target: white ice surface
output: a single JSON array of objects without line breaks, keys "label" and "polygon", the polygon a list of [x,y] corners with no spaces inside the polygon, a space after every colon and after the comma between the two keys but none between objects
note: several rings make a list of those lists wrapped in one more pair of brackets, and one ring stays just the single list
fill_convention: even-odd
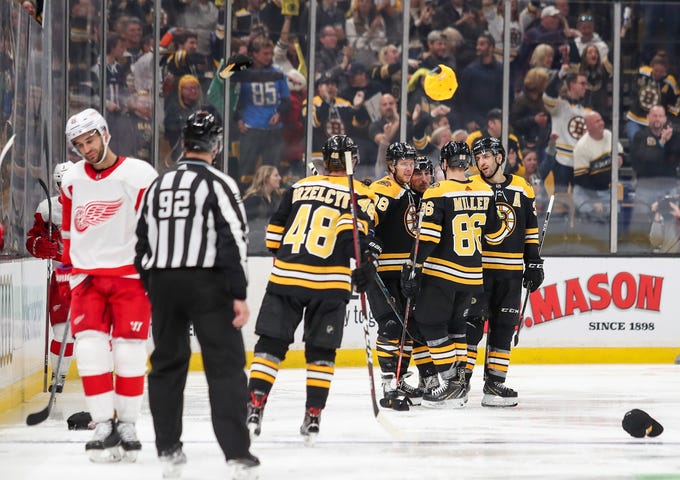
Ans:
[{"label": "white ice surface", "polygon": [[[512,365],[507,383],[520,392],[520,406],[504,409],[481,407],[481,371],[476,371],[468,406],[459,410],[429,410],[418,406],[407,412],[382,411],[386,419],[398,430],[396,436],[387,432],[372,416],[367,368],[345,368],[336,370],[329,401],[322,417],[321,432],[315,447],[305,447],[297,431],[303,417],[305,370],[281,370],[265,411],[261,436],[253,442],[252,451],[261,461],[260,478],[273,480],[332,479],[511,479],[515,478],[680,479],[680,365]],[[156,457],[151,419],[146,400],[137,431],[144,446],[136,464],[91,464],[84,453],[84,443],[91,437],[91,431],[68,431],[65,419],[71,414],[85,409],[80,382],[71,381],[59,399],[51,418],[39,426],[25,426],[25,416],[45,407],[49,395],[43,394],[0,417],[0,480],[110,480],[161,479],[160,467]],[[212,431],[204,374],[191,372],[186,389],[183,440],[188,463],[181,478],[199,480],[228,478],[229,473]],[[658,438],[635,439],[620,428],[623,414],[634,407],[645,410],[666,428]]]}]

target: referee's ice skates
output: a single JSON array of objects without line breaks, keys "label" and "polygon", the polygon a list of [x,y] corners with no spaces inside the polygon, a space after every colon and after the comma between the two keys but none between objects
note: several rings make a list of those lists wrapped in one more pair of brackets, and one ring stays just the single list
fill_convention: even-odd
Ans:
[{"label": "referee's ice skates", "polygon": [[506,386],[501,382],[497,382],[487,379],[485,382],[483,389],[483,396],[481,404],[482,406],[491,407],[513,407],[518,405],[518,395],[516,391]]},{"label": "referee's ice skates", "polygon": [[162,474],[163,478],[180,478],[182,470],[187,461],[186,457],[182,450],[181,446],[178,445],[177,447],[160,453],[159,457],[162,467]]},{"label": "referee's ice skates", "polygon": [[114,420],[110,419],[106,421],[97,423],[94,432],[93,439],[86,443],[85,448],[89,458],[92,462],[99,463],[108,463],[119,462],[122,458],[120,449],[121,441],[120,435],[115,427]]},{"label": "referee's ice skates", "polygon": [[259,477],[259,468],[260,462],[258,458],[252,455],[246,457],[227,460],[227,464],[231,472],[233,480],[257,480]]},{"label": "referee's ice skates", "polygon": [[305,446],[312,446],[314,443],[319,433],[320,417],[322,410],[321,408],[307,407],[305,413],[304,419],[300,429],[300,433],[304,438]]}]

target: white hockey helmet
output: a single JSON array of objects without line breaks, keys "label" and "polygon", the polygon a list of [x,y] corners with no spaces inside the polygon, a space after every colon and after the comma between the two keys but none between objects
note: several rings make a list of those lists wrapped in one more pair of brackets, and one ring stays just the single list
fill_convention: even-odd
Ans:
[{"label": "white hockey helmet", "polygon": [[62,179],[64,174],[68,171],[73,164],[72,162],[65,162],[56,164],[53,173],[53,180],[57,186],[61,186]]},{"label": "white hockey helmet", "polygon": [[92,108],[88,108],[70,117],[67,122],[65,132],[67,139],[71,144],[75,139],[84,134],[96,131],[100,134],[104,145],[104,151],[102,157],[97,163],[102,162],[106,155],[110,139],[110,135],[107,122],[101,114],[96,110]]}]

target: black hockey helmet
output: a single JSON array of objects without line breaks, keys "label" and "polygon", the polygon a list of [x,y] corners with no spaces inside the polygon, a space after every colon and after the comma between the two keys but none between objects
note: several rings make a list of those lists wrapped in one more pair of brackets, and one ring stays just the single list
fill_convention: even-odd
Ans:
[{"label": "black hockey helmet", "polygon": [[501,154],[505,159],[505,151],[502,144],[501,140],[495,137],[480,137],[473,142],[472,149],[472,153],[475,158],[479,154],[489,152],[494,155]]},{"label": "black hockey helmet", "polygon": [[407,158],[408,159],[413,159],[415,160],[417,153],[414,147],[408,143],[402,142],[392,142],[388,147],[386,153],[386,161],[394,163],[398,160]]},{"label": "black hockey helmet", "polygon": [[468,145],[464,142],[449,141],[442,146],[440,153],[440,157],[442,164],[446,161],[448,167],[466,168],[470,166],[472,158]]},{"label": "black hockey helmet", "polygon": [[415,171],[422,171],[427,170],[432,176],[434,172],[433,165],[430,159],[421,155],[417,155],[415,161]]},{"label": "black hockey helmet", "polygon": [[341,170],[346,171],[345,154],[348,151],[352,157],[353,165],[359,162],[358,148],[354,141],[349,136],[343,135],[332,135],[325,143],[322,147],[322,151],[325,168],[327,172]]},{"label": "black hockey helmet", "polygon": [[221,140],[222,128],[221,121],[213,114],[204,110],[200,110],[193,113],[188,117],[183,130],[183,135],[184,147],[187,151],[202,152],[213,152],[219,144]]}]

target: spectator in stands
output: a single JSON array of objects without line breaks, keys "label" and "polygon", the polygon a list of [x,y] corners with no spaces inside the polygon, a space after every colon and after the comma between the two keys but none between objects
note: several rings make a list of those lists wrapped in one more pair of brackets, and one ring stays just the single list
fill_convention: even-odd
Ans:
[{"label": "spectator in stands", "polygon": [[[488,32],[478,36],[476,50],[477,58],[464,69],[459,79],[459,90],[456,95],[456,104],[460,106],[460,115],[466,125],[476,124],[478,128],[486,123],[485,112],[502,107],[503,66],[494,56],[494,39]],[[483,84],[484,88],[480,88]]]},{"label": "spectator in stands", "polygon": [[297,51],[302,52],[297,35],[291,32],[291,15],[285,15],[279,38],[275,44],[273,62],[277,66],[285,73],[298,68],[300,64],[300,57]]},{"label": "spectator in stands", "polygon": [[461,0],[443,0],[436,9],[433,19],[433,28],[440,31],[447,27],[453,27],[463,36],[463,42],[459,47],[456,54],[455,63],[448,65],[460,69],[465,68],[475,57],[475,47],[477,39],[486,29],[486,24],[478,2],[468,2]]},{"label": "spectator in stands", "polygon": [[642,34],[641,56],[644,63],[657,54],[659,50],[664,49],[670,57],[669,60],[673,65],[678,65],[680,48],[678,45],[677,36],[680,29],[680,17],[679,10],[680,6],[674,2],[647,1],[640,1],[643,21]]},{"label": "spectator in stands", "polygon": [[38,15],[38,10],[36,0],[24,0],[21,2],[21,6],[35,21],[41,22],[41,19]]},{"label": "spectator in stands", "polygon": [[[203,96],[199,80],[195,77],[191,75],[185,75],[179,79],[177,93],[170,96],[166,99],[164,120],[165,138],[169,142],[171,149],[172,162],[176,162],[182,153],[183,148],[182,141],[182,129],[186,123],[188,116],[198,110],[203,103]],[[167,161],[167,166],[172,166]]]},{"label": "spectator in stands", "polygon": [[423,46],[427,44],[427,36],[432,29],[433,17],[435,13],[435,6],[433,1],[429,0],[410,0],[409,21],[409,35],[408,58],[419,58],[423,52]]},{"label": "spectator in stands", "polygon": [[378,12],[376,4],[373,0],[354,0],[351,16],[346,21],[345,28],[348,44],[352,47],[353,59],[367,66],[371,66],[377,62],[379,50],[387,44],[386,29],[384,19]]},{"label": "spectator in stands", "polygon": [[[592,222],[605,223],[609,220],[612,190],[616,195],[616,189],[611,190],[612,150],[612,132],[605,128],[605,123],[601,115],[594,110],[585,115],[586,132],[578,141],[573,151],[574,171],[573,200],[577,212]],[[618,148],[619,155],[617,161],[619,168],[623,162],[623,147],[619,143]]]},{"label": "spectator in stands", "polygon": [[669,73],[669,63],[665,53],[657,53],[648,65],[641,66],[632,84],[631,97],[632,103],[630,109],[627,113],[626,133],[631,144],[637,132],[647,125],[647,115],[653,105],[649,102],[653,101],[662,106],[669,114],[678,115],[676,102],[678,97],[678,88],[676,78]]},{"label": "spectator in stands", "polygon": [[143,53],[143,41],[144,37],[143,30],[143,24],[141,20],[135,17],[126,17],[122,24],[122,36],[125,41],[125,50],[124,57],[126,61],[125,64],[128,69],[131,65],[135,63]]},{"label": "spectator in stands", "polygon": [[[524,38],[517,57],[518,67],[522,73],[529,69],[529,62],[535,48],[541,44],[547,44],[553,47],[555,52],[560,51],[560,47],[566,44],[568,38],[565,36],[560,11],[552,5],[544,7],[541,11],[540,22],[534,26],[529,28],[525,31]],[[555,55],[551,68],[558,69],[563,62],[559,55]]]},{"label": "spectator in stands", "polygon": [[[330,136],[340,134],[348,135],[354,139],[357,144],[370,141],[368,137],[368,129],[370,122],[370,117],[361,99],[354,99],[354,103],[338,96],[338,90],[337,81],[334,75],[324,73],[316,80],[315,85],[317,94],[314,98],[312,114],[313,118],[313,133],[312,150],[320,154],[322,146]],[[360,165],[364,168],[376,161],[362,156]],[[305,108],[302,115],[307,113]]]},{"label": "spectator in stands", "polygon": [[524,90],[514,100],[510,113],[509,122],[523,147],[533,149],[539,155],[539,161],[542,161],[552,128],[550,115],[543,102],[543,95],[548,84],[548,74],[546,70],[541,68],[532,68],[524,78]]},{"label": "spectator in stands", "polygon": [[583,56],[585,48],[590,45],[594,45],[598,50],[601,59],[605,60],[608,58],[609,48],[606,43],[595,30],[594,16],[588,12],[577,17],[577,21],[576,28],[579,34],[574,37],[574,42],[578,50],[579,56]]},{"label": "spectator in stands", "polygon": [[289,70],[285,75],[290,93],[290,108],[282,117],[283,129],[282,133],[283,141],[283,148],[280,173],[285,177],[296,178],[302,177],[306,168],[302,161],[304,154],[304,141],[305,125],[302,118],[303,105],[307,98],[307,82],[305,77],[297,70]]},{"label": "spectator in stands", "polygon": [[[569,64],[565,63],[560,71],[548,85],[543,97],[545,105],[551,116],[552,124],[552,132],[558,135],[556,147],[555,165],[553,169],[555,180],[555,192],[566,192],[573,181],[573,149],[578,141],[585,132],[585,124],[584,117],[588,111],[582,104],[588,86],[586,76],[580,73],[566,73],[570,71]],[[566,89],[566,93],[563,99],[559,94],[563,78]]]},{"label": "spectator in stands", "polygon": [[600,57],[600,51],[596,45],[590,44],[584,48],[580,65],[579,66],[579,73],[585,74],[588,82],[588,86],[583,103],[585,106],[599,112],[604,120],[606,125],[611,125],[612,111],[612,67],[605,57]]},{"label": "spectator in stands", "polygon": [[290,92],[282,71],[272,64],[274,43],[267,37],[256,37],[249,46],[249,53],[255,62],[251,68],[236,73],[231,77],[233,82],[240,84],[240,92],[234,116],[238,123],[238,129],[241,135],[239,169],[241,185],[246,185],[251,182],[260,160],[265,164],[278,166],[281,160],[282,148],[282,125],[281,116],[286,114],[290,108]]},{"label": "spectator in stands", "polygon": [[665,254],[669,253],[680,254],[680,197],[676,188],[673,194],[660,199],[651,205],[651,210],[654,214],[649,233],[649,240],[651,245],[654,249],[654,253],[661,253]]},{"label": "spectator in stands", "polygon": [[380,117],[372,122],[369,127],[369,138],[374,142],[376,149],[382,144],[385,148],[398,137],[400,126],[400,118],[397,104],[393,94],[386,93],[381,96],[379,105],[380,113]]},{"label": "spectator in stands", "polygon": [[668,122],[666,111],[662,105],[657,104],[651,107],[647,115],[647,125],[637,132],[631,146],[631,161],[637,180],[635,196],[635,209],[649,212],[649,206],[660,196],[672,191],[676,186],[676,177],[680,161],[680,135],[674,133],[672,126]]},{"label": "spectator in stands", "polygon": [[189,31],[196,33],[198,41],[197,51],[205,57],[209,57],[210,53],[210,34],[214,31],[217,24],[218,14],[218,10],[214,3],[210,0],[191,0],[182,13],[178,18],[177,26]]},{"label": "spectator in stands", "polygon": [[[400,50],[394,44],[389,44],[381,49],[379,56],[379,62],[371,70],[371,77],[375,80],[381,83],[381,91],[384,93],[391,93],[397,102],[399,102],[401,89],[401,70],[402,70]],[[413,73],[419,62],[416,60],[409,60],[408,69],[409,73]]]},{"label": "spectator in stands", "polygon": [[137,91],[128,100],[125,114],[115,116],[108,121],[112,137],[119,139],[116,148],[117,153],[123,156],[128,156],[141,159],[153,164],[152,152],[153,143],[152,107],[153,103],[150,93],[143,91]]},{"label": "spectator in stands", "polygon": [[320,46],[316,51],[315,57],[316,67],[316,71],[320,73],[326,73],[338,79],[340,75],[348,66],[352,57],[352,51],[350,46],[343,46],[339,45],[337,32],[335,27],[329,25],[321,28],[319,40]]},{"label": "spectator in stands", "polygon": [[262,165],[257,169],[252,183],[245,192],[243,198],[249,230],[248,255],[271,256],[265,244],[265,232],[271,217],[278,209],[281,198],[281,176],[275,166],[269,165]]},{"label": "spectator in stands", "polygon": [[439,65],[440,64],[444,64],[455,69],[456,65],[456,58],[449,56],[448,47],[448,40],[441,30],[432,30],[427,37],[427,48],[420,60],[420,67],[430,70]]},{"label": "spectator in stands", "polygon": [[125,92],[126,86],[125,87],[127,73],[123,65],[118,61],[123,55],[125,51],[123,38],[112,32],[107,38],[105,61],[105,89],[106,87],[105,99],[107,118],[109,114],[121,112],[124,106],[126,98]]}]

